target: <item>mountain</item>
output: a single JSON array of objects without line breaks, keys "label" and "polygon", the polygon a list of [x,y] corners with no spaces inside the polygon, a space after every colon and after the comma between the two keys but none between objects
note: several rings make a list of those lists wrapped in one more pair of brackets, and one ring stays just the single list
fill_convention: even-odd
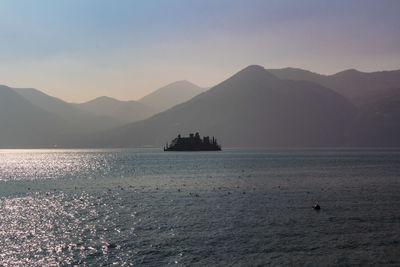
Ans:
[{"label": "mountain", "polygon": [[352,127],[351,138],[353,146],[375,147],[377,146],[386,147],[391,146],[400,147],[400,88],[396,89],[389,89],[379,93],[370,94],[367,102],[358,108],[356,118]]},{"label": "mountain", "polygon": [[287,68],[283,69],[268,70],[283,79],[302,80],[312,81],[332,89],[346,97],[356,105],[357,109],[354,121],[348,132],[348,144],[355,146],[400,146],[399,138],[400,134],[400,70],[373,72],[369,73],[363,72],[353,69],[347,70],[331,75],[322,75],[299,69]]},{"label": "mountain", "polygon": [[123,123],[115,120],[109,117],[92,114],[90,112],[81,110],[73,105],[62,100],[48,95],[36,89],[30,88],[11,88],[16,92],[34,105],[64,120],[68,125],[68,132],[90,132],[103,130],[122,125]]},{"label": "mountain", "polygon": [[148,119],[124,126],[117,129],[88,137],[78,145],[83,146],[137,147],[144,146],[153,146],[160,147],[180,133],[184,135],[193,132],[199,131],[201,135],[216,135],[224,148],[238,146],[242,147],[315,146],[337,146],[344,145],[346,141],[347,130],[352,121],[355,107],[342,96],[320,85],[306,81],[281,80],[260,66],[249,66],[218,85],[195,97],[164,112],[155,115]]},{"label": "mountain", "polygon": [[318,83],[322,83],[325,78],[329,76],[323,75],[313,72],[306,70],[296,68],[286,67],[288,68],[276,69],[268,69],[266,70],[281,79],[290,80],[303,80],[310,81]]},{"label": "mountain", "polygon": [[98,116],[103,116],[112,118],[122,124],[125,124],[144,119],[149,117],[155,113],[155,109],[149,106],[139,102],[135,101],[121,101],[109,97],[103,96],[87,102],[79,104],[74,104],[74,106],[83,111],[89,112]]},{"label": "mountain", "polygon": [[385,94],[387,90],[391,90],[399,88],[400,82],[400,70],[373,72],[369,73],[363,72],[353,69],[346,70],[332,75],[323,75],[300,69],[290,68],[285,68],[281,69],[269,69],[268,71],[282,79],[299,80],[305,80],[314,82],[331,89],[346,97],[351,101],[358,106],[360,106],[372,100],[376,93],[381,94]]},{"label": "mountain", "polygon": [[373,97],[378,94],[381,97],[385,97],[385,93],[394,89],[399,89],[400,81],[400,70],[390,71],[384,71],[367,73],[352,69],[337,73],[331,76],[329,80],[329,87],[346,96],[357,104],[360,105],[370,101],[372,96]]},{"label": "mountain", "polygon": [[[0,86],[0,148],[51,147],[55,144],[65,147],[161,147],[179,134],[185,135],[199,131],[201,135],[216,136],[223,147],[302,147],[335,146],[400,146],[400,85],[397,81],[399,71],[365,73],[354,70],[349,70],[330,75],[322,75],[304,70],[291,68],[275,70],[267,70],[259,66],[249,66],[216,86],[164,111],[145,119],[153,111],[145,104],[133,101],[119,101],[111,98],[103,97],[81,104],[70,104],[34,89],[18,89]],[[133,119],[141,121],[120,125]]]},{"label": "mountain", "polygon": [[0,148],[16,148],[39,147],[47,147],[50,145],[55,144],[55,140],[59,134],[66,130],[67,128],[65,121],[55,115],[50,113],[43,109],[34,105],[29,101],[17,93],[12,89],[6,86],[0,85]]},{"label": "mountain", "polygon": [[149,94],[138,100],[140,102],[146,105],[154,108],[156,113],[166,110],[176,105],[184,102],[188,100],[206,90],[206,89],[184,80],[172,83],[153,92]]}]

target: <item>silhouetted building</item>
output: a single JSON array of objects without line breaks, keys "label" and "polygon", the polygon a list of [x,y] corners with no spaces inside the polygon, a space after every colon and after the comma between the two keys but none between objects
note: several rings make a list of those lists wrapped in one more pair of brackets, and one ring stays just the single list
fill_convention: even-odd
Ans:
[{"label": "silhouetted building", "polygon": [[181,135],[178,135],[178,137],[172,140],[171,144],[170,145],[166,144],[166,147],[164,147],[164,151],[219,151],[221,150],[221,146],[217,144],[217,140],[213,137],[211,143],[209,136],[205,137],[201,138],[198,132],[195,134],[190,133],[189,137],[181,137]]}]

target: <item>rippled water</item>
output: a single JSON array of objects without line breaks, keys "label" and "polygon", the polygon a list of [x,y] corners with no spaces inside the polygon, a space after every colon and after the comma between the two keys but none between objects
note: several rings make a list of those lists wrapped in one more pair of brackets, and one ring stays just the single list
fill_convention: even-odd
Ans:
[{"label": "rippled water", "polygon": [[[400,150],[371,150],[227,150],[219,152],[175,153],[149,150],[0,150],[0,265],[140,265],[152,266],[169,265],[199,266],[210,265],[236,265],[243,266],[266,265],[400,265]],[[311,208],[317,201],[322,209],[318,213]]]}]

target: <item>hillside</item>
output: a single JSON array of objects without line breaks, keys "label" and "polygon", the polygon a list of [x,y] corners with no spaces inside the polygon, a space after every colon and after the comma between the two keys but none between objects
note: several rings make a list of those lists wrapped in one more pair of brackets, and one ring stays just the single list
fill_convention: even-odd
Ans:
[{"label": "hillside", "polygon": [[376,147],[376,146],[387,147],[400,147],[400,89],[387,90],[382,94],[371,94],[366,103],[358,108],[355,122],[352,128],[351,137],[353,146]]},{"label": "hillside", "polygon": [[59,134],[63,132],[68,128],[64,120],[34,105],[9,87],[0,85],[0,148],[16,148],[39,147],[44,147],[55,144],[55,140]]}]

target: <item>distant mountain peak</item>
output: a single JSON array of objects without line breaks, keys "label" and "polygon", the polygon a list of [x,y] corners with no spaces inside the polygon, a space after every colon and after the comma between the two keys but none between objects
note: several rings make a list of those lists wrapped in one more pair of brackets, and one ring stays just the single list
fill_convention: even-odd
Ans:
[{"label": "distant mountain peak", "polygon": [[114,98],[106,96],[102,96],[98,97],[94,99],[90,100],[86,102],[83,103],[96,102],[120,102],[120,101]]},{"label": "distant mountain peak", "polygon": [[184,102],[206,90],[186,80],[180,80],[169,84],[145,96],[138,100],[138,101],[154,108],[159,112],[167,109]]},{"label": "distant mountain peak", "polygon": [[237,79],[242,80],[258,80],[262,79],[263,80],[267,79],[272,80],[279,80],[279,78],[273,74],[271,73],[263,67],[258,65],[251,65],[246,67],[234,75],[232,77],[233,80]]},{"label": "distant mountain peak", "polygon": [[190,88],[194,87],[198,87],[198,86],[191,82],[186,80],[181,80],[173,82],[172,82],[163,87],[157,90],[164,89],[166,89],[172,87],[178,87],[180,88],[185,87]]},{"label": "distant mountain peak", "polygon": [[101,96],[95,99],[99,99],[112,100],[116,100],[117,99],[107,96]]},{"label": "distant mountain peak", "polygon": [[[314,72],[307,70],[299,68],[291,67],[284,67],[286,68],[276,69],[271,69],[274,70],[285,71],[289,72],[306,73],[314,73]],[[321,74],[315,73],[316,74],[320,75]],[[269,69],[268,71],[270,71]]]},{"label": "distant mountain peak", "polygon": [[360,74],[364,72],[362,72],[357,70],[353,68],[352,69],[348,69],[337,73],[332,76],[348,75]]},{"label": "distant mountain peak", "polygon": [[265,71],[265,68],[263,66],[257,65],[250,65],[246,67],[241,71]]},{"label": "distant mountain peak", "polygon": [[352,68],[350,69],[344,70],[343,72],[353,73],[351,72],[356,73],[361,72],[356,69]]}]

